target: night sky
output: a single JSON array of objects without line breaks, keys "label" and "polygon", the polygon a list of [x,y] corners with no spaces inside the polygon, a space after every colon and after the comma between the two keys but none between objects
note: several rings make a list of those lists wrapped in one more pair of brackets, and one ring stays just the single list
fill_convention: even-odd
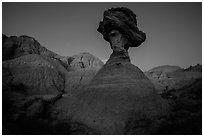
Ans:
[{"label": "night sky", "polygon": [[83,52],[88,52],[98,57],[102,60],[107,60],[112,52],[108,42],[105,41],[102,36],[97,30],[99,22],[103,17],[103,12],[108,9],[114,7],[121,7],[123,6],[131,9],[137,16],[137,20],[139,29],[146,33],[147,37],[146,41],[139,47],[135,48],[130,48],[129,52],[132,63],[144,71],[160,65],[178,65],[185,68],[191,65],[202,64],[202,3],[146,3],[140,3],[136,2],[132,3],[101,3],[97,2],[95,3],[2,3],[2,32],[8,36],[17,35],[15,36],[27,35],[35,38],[41,45],[54,52],[60,55],[69,56]]}]

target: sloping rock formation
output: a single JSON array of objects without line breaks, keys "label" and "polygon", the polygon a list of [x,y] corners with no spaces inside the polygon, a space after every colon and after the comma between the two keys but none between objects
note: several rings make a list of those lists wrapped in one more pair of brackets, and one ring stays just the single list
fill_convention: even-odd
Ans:
[{"label": "sloping rock formation", "polygon": [[184,69],[184,71],[197,72],[202,72],[202,65],[198,64],[194,66],[190,66],[189,68]]},{"label": "sloping rock formation", "polygon": [[182,69],[178,66],[174,66],[164,65],[163,66],[159,66],[151,69],[147,72],[152,73],[156,73],[156,74],[155,78],[157,75],[161,75],[163,73],[171,72]]},{"label": "sloping rock formation", "polygon": [[2,44],[3,48],[3,85],[4,89],[14,87],[12,88],[22,87],[26,89],[29,94],[51,94],[61,92],[70,92],[74,93],[74,89],[75,90],[88,84],[93,77],[96,73],[103,65],[102,61],[96,57],[88,53],[81,53],[72,57],[64,57],[56,54],[42,46],[34,38],[27,36],[22,36],[18,37],[14,36],[8,37],[3,34]]},{"label": "sloping rock formation", "polygon": [[158,134],[179,135],[201,135],[202,133],[202,78],[198,78],[196,79],[192,79],[190,80],[179,88],[175,90],[176,89],[169,90],[161,94],[163,98],[167,99],[171,107],[171,114],[165,118],[158,133]]},{"label": "sloping rock formation", "polygon": [[71,60],[69,64],[68,72],[66,76],[66,81],[65,85],[66,87],[65,91],[71,93],[69,92],[74,92],[74,90],[81,88],[82,88],[89,83],[96,74],[100,68],[104,65],[102,61],[96,57],[88,53],[82,53],[75,55],[71,57]]},{"label": "sloping rock formation", "polygon": [[6,35],[2,34],[2,41],[3,57],[3,61],[6,60],[16,58],[24,55],[33,54],[45,55],[51,57],[53,57],[57,55],[57,54],[53,53],[55,52],[50,51],[44,47],[40,45],[40,43],[33,38],[25,35],[19,37],[15,36],[7,37]]},{"label": "sloping rock formation", "polygon": [[[102,61],[96,57],[88,53],[81,53],[72,57],[64,57],[56,54],[50,51],[43,47],[33,38],[26,36],[22,36],[18,37],[14,36],[8,37],[4,34],[2,40],[3,53],[2,74],[2,85],[3,107],[3,134],[61,134],[61,125],[58,121],[58,125],[53,125],[49,120],[49,112],[51,107],[54,103],[62,98],[62,96],[66,96],[66,93],[70,93],[75,94],[74,90],[89,83],[95,74],[103,65]],[[75,128],[75,123],[74,125],[70,128]],[[70,125],[66,123],[68,126]]]},{"label": "sloping rock formation", "polygon": [[166,66],[160,66],[152,69],[146,72],[145,71],[146,76],[150,79],[155,86],[158,91],[159,92],[161,93],[167,91],[167,90],[178,89],[186,85],[187,84],[193,79],[201,78],[202,76],[202,67],[201,65],[191,66],[189,68],[183,69],[177,66],[170,66],[164,65]]},{"label": "sloping rock formation", "polygon": [[[8,87],[10,86],[11,90],[12,90],[19,87],[24,89],[26,94],[30,95],[39,94],[56,94],[62,92],[64,92],[65,84],[65,80],[63,76],[66,72],[66,71],[60,64],[60,63],[49,58],[43,58],[43,57],[36,54],[32,54],[28,55],[22,56],[21,57],[6,61],[3,62],[3,81],[4,85]],[[13,79],[7,82],[8,75],[11,79]]]},{"label": "sloping rock formation", "polygon": [[59,120],[70,121],[68,120],[75,121],[82,123],[90,128],[89,133],[85,132],[82,134],[153,134],[158,125],[157,123],[160,117],[168,112],[168,105],[157,93],[154,86],[151,82],[138,67],[135,66],[130,63],[130,59],[128,53],[128,47],[139,46],[145,39],[145,34],[137,29],[135,14],[127,8],[113,8],[104,12],[104,20],[100,23],[98,31],[102,33],[104,37],[110,44],[113,51],[109,59],[103,67],[99,71],[90,83],[83,90],[79,90],[75,97],[65,97],[57,102],[56,103],[53,108],[53,117]]}]

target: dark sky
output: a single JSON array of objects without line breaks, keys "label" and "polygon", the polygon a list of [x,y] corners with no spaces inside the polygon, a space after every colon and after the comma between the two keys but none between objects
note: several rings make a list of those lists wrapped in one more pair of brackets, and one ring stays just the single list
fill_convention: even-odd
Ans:
[{"label": "dark sky", "polygon": [[202,3],[147,3],[149,2],[141,3],[136,2],[132,3],[98,3],[100,2],[90,3],[2,3],[2,32],[8,36],[15,35],[19,36],[22,35],[27,35],[33,37],[40,42],[42,46],[44,46],[50,50],[55,52],[60,55],[69,56],[83,52],[88,52],[104,60],[108,59],[112,51],[108,43],[103,39],[101,34],[97,32],[98,25],[103,16],[104,11],[112,7],[120,7],[124,6],[130,8],[137,16],[138,26],[142,31],[146,33],[147,37],[146,41],[139,47],[135,48],[130,48],[129,51],[132,63],[143,70],[147,70],[160,65],[178,65],[185,68],[191,65],[194,65],[198,63],[202,64]]}]

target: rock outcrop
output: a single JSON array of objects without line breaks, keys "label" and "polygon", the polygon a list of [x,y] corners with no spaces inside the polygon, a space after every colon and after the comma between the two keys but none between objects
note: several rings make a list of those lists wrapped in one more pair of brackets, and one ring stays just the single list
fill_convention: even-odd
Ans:
[{"label": "rock outcrop", "polygon": [[15,36],[7,37],[6,35],[2,34],[2,41],[3,57],[3,61],[6,60],[15,58],[26,55],[30,54],[34,54],[45,55],[51,57],[53,57],[57,55],[57,54],[53,53],[55,52],[50,51],[44,47],[40,45],[40,43],[33,38],[25,35],[23,35],[19,37]]},{"label": "rock outcrop", "polygon": [[[49,58],[43,58],[43,57],[36,54],[31,54],[23,56],[11,60],[3,61],[3,75],[3,81],[4,85],[11,88],[10,90],[14,90],[19,88],[23,88],[25,90],[25,94],[31,95],[40,94],[56,94],[64,92],[65,84],[65,80],[63,76],[66,72],[65,68],[63,68],[57,60],[53,60]],[[8,75],[11,79],[13,79],[7,82]]]},{"label": "rock outcrop", "polygon": [[[61,134],[61,127],[59,123],[53,125],[49,120],[49,114],[53,104],[64,96],[72,95],[69,93],[75,94],[75,90],[89,83],[89,82],[103,65],[102,61],[96,57],[88,53],[82,53],[75,55],[72,57],[68,56],[66,57],[55,54],[42,46],[33,38],[26,36],[22,36],[18,37],[14,36],[8,37],[3,34],[2,42],[3,52],[2,75],[2,85],[3,107],[3,134]],[[75,124],[70,127],[75,129]],[[66,123],[66,125],[70,125]]]},{"label": "rock outcrop", "polygon": [[34,38],[27,36],[22,36],[18,37],[14,36],[8,37],[5,35],[3,35],[2,43],[3,49],[3,87],[5,90],[12,87],[12,89],[18,88],[22,88],[27,91],[26,93],[31,95],[36,94],[54,94],[60,92],[70,92],[74,93],[75,90],[84,86],[87,85],[97,72],[103,65],[102,61],[96,57],[88,53],[82,53],[75,55],[72,57],[66,57],[58,55],[42,46]]},{"label": "rock outcrop", "polygon": [[150,79],[155,86],[159,93],[165,92],[165,91],[173,89],[178,89],[186,85],[187,84],[193,79],[201,78],[202,76],[202,67],[201,65],[191,66],[189,68],[183,69],[177,66],[170,66],[164,65],[166,66],[160,66],[152,69],[146,72],[145,71],[146,76]]},{"label": "rock outcrop", "polygon": [[87,126],[91,129],[88,133],[86,132],[82,133],[84,134],[153,134],[157,127],[158,119],[164,114],[168,112],[168,105],[157,93],[154,86],[151,82],[138,67],[135,66],[130,63],[130,59],[127,51],[129,47],[139,46],[145,39],[145,34],[137,29],[135,14],[127,8],[114,8],[104,12],[104,20],[100,23],[98,31],[102,33],[104,37],[110,44],[113,51],[109,59],[103,67],[98,72],[91,82],[82,90],[79,90],[75,97],[66,97],[58,101],[54,106],[53,112],[54,112],[53,116],[59,120],[69,121],[67,120],[75,121]]},{"label": "rock outcrop", "polygon": [[103,17],[103,21],[100,21],[98,31],[102,34],[104,39],[110,43],[111,49],[113,49],[113,52],[116,52],[115,56],[116,55],[121,55],[119,56],[125,59],[129,59],[129,56],[127,51],[129,48],[130,47],[138,47],[141,43],[145,41],[146,37],[145,33],[144,33],[138,29],[137,24],[136,16],[132,11],[127,8],[123,7],[119,8],[112,8],[108,10],[105,11]]},{"label": "rock outcrop", "polygon": [[103,65],[104,65],[102,61],[96,57],[88,53],[81,53],[76,55],[75,55],[70,58],[71,62],[70,60],[67,76],[66,74],[66,80],[65,87],[66,87],[65,91],[69,93],[71,92],[71,93],[75,92],[75,90],[82,88],[90,82]]},{"label": "rock outcrop", "polygon": [[198,64],[194,66],[190,66],[189,68],[184,69],[184,71],[191,72],[202,72],[202,65]]},{"label": "rock outcrop", "polygon": [[180,88],[169,90],[161,94],[163,98],[165,98],[169,103],[171,107],[171,111],[170,115],[165,118],[158,133],[158,134],[179,135],[201,135],[202,133],[202,78],[195,78],[197,79],[192,79],[185,83],[185,85],[180,85]]}]

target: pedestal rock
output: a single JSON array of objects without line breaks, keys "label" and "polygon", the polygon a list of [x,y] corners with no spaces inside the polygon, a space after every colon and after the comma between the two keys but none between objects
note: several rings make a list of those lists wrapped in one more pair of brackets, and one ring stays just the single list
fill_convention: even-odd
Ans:
[{"label": "pedestal rock", "polygon": [[103,34],[105,40],[109,42],[113,51],[109,59],[103,67],[98,72],[94,78],[84,90],[80,90],[75,97],[66,97],[59,101],[55,105],[55,111],[62,112],[60,113],[55,112],[58,119],[71,119],[71,121],[76,121],[85,125],[93,131],[87,132],[87,134],[153,134],[158,126],[159,119],[168,112],[168,105],[157,93],[152,83],[139,68],[131,64],[128,52],[128,47],[138,47],[141,43],[145,41],[146,37],[145,33],[144,33],[137,28],[136,16],[132,11],[123,7],[121,8],[113,8],[104,12],[104,19],[100,23],[98,31]]}]

